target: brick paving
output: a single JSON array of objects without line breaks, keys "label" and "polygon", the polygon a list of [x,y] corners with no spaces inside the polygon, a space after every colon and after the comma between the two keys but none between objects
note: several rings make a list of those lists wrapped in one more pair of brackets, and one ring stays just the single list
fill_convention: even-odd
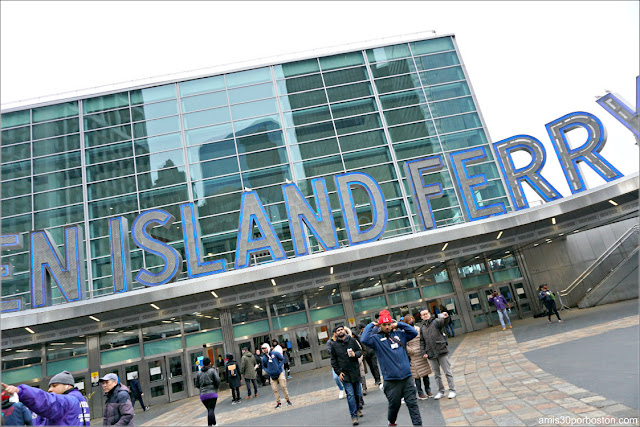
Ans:
[{"label": "brick paving", "polygon": [[558,417],[638,417],[638,411],[574,385],[548,373],[528,360],[523,353],[532,350],[606,332],[613,327],[628,327],[638,324],[638,316],[630,316],[609,323],[582,329],[574,332],[557,334],[547,339],[529,341],[518,345],[511,330],[503,331],[499,328],[491,328],[467,334],[450,359],[458,397],[454,399],[442,399],[439,404],[447,426],[489,425],[508,426],[541,425],[538,420],[546,416]]}]

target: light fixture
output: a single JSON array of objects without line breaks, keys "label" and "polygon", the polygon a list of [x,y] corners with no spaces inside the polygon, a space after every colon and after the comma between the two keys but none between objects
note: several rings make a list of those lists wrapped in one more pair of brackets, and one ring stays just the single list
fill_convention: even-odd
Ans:
[{"label": "light fixture", "polygon": [[159,310],[160,308],[158,306],[152,303],[150,304],[154,309]]},{"label": "light fixture", "polygon": [[501,235],[502,237],[503,231],[500,231],[496,238],[496,239],[500,239]]},{"label": "light fixture", "polygon": [[447,248],[448,244],[448,243],[449,242],[445,243],[441,250],[442,251],[443,251]]},{"label": "light fixture", "polygon": [[574,229],[573,233],[576,233],[580,231],[579,229],[575,230]]},{"label": "light fixture", "polygon": [[241,304],[237,304],[237,307],[241,307],[243,305]]},{"label": "light fixture", "polygon": [[30,328],[29,327],[25,327],[25,331],[26,329],[29,333],[34,334],[36,333]]},{"label": "light fixture", "polygon": [[63,343],[54,342],[56,343],[49,343],[49,345],[59,346],[60,345],[65,345],[64,341]]},{"label": "light fixture", "polygon": [[257,305],[254,305],[255,308],[259,309],[262,308]]},{"label": "light fixture", "polygon": [[162,320],[162,323],[173,323],[169,320]]},{"label": "light fixture", "polygon": [[554,226],[556,224],[556,220],[555,217],[553,217],[552,216],[551,221]]},{"label": "light fixture", "polygon": [[274,279],[271,279],[271,282],[273,286],[276,286],[276,283]]},{"label": "light fixture", "polygon": [[211,294],[216,298],[218,298],[218,295],[213,291],[211,291]]},{"label": "light fixture", "polygon": [[618,206],[618,203],[614,202],[616,201],[611,200],[607,201],[614,206]]},{"label": "light fixture", "polygon": [[106,334],[118,334],[118,332],[114,331],[107,331]]},{"label": "light fixture", "polygon": [[87,343],[84,342],[72,342],[72,344],[77,345],[82,345]]},{"label": "light fixture", "polygon": [[536,243],[532,246],[536,247],[540,244]]},{"label": "light fixture", "polygon": [[100,322],[100,319],[96,318],[98,317],[93,316],[89,316],[89,318],[97,322]]},{"label": "light fixture", "polygon": [[563,233],[559,233],[558,236],[562,236],[565,234]]}]

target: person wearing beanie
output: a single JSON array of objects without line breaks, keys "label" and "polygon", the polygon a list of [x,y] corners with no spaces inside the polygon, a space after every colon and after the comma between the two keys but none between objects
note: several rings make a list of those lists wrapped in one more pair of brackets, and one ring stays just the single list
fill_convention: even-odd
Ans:
[{"label": "person wearing beanie", "polygon": [[106,402],[103,417],[103,425],[133,425],[134,411],[130,398],[129,389],[126,385],[120,383],[117,374],[109,373],[100,378],[99,382],[105,394]]},{"label": "person wearing beanie", "polygon": [[287,383],[286,376],[283,369],[284,359],[281,353],[272,349],[268,343],[264,343],[261,348],[263,352],[262,365],[263,371],[269,376],[273,393],[274,393],[276,400],[275,410],[281,408],[281,403],[278,385],[282,388],[283,393],[288,405],[291,407],[292,403],[290,400],[287,388]]},{"label": "person wearing beanie", "polygon": [[218,388],[220,384],[220,379],[217,370],[211,366],[211,362],[210,358],[206,357],[203,360],[203,365],[200,371],[197,373],[195,381],[195,387],[199,388],[200,400],[207,409],[208,426],[216,426],[215,409],[218,396]]},{"label": "person wearing beanie", "polygon": [[378,358],[384,382],[383,390],[388,401],[388,421],[390,426],[395,426],[402,399],[404,398],[413,426],[422,426],[422,421],[418,405],[417,393],[410,366],[409,358],[406,350],[407,342],[418,336],[417,331],[411,326],[402,322],[395,322],[388,310],[382,310],[379,314],[377,321],[369,324],[365,327],[361,339],[362,343],[374,349]]},{"label": "person wearing beanie", "polygon": [[90,413],[89,406],[85,398],[74,385],[73,376],[66,370],[50,378],[48,392],[40,389],[22,384],[15,386],[2,383],[5,392],[10,395],[17,394],[19,400],[30,410],[37,415],[34,424],[39,425],[74,426],[90,426]]},{"label": "person wearing beanie", "polygon": [[242,380],[240,371],[240,367],[238,362],[234,360],[234,355],[230,353],[226,355],[227,362],[226,360],[225,365],[225,376],[227,380],[229,386],[232,392],[232,403],[233,405],[241,403],[240,391],[241,381]]},{"label": "person wearing beanie", "polygon": [[17,395],[10,395],[3,391],[1,395],[2,403],[2,424],[8,426],[17,426],[32,425],[32,414],[22,403],[17,400]]}]

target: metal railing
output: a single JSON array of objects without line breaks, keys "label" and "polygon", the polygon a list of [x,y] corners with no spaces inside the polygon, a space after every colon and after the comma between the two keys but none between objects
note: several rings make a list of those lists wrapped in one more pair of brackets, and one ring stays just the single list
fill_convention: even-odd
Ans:
[{"label": "metal railing", "polygon": [[635,224],[628,230],[581,274],[565,289],[560,291],[561,297],[566,297],[577,291],[583,296],[593,289],[609,274],[625,260],[638,246],[638,241],[639,225]]}]

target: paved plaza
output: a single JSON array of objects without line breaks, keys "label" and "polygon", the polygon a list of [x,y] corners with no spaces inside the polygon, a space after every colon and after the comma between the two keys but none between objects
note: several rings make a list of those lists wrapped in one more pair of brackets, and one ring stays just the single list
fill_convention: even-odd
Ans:
[{"label": "paved plaza", "polygon": [[[515,320],[513,330],[502,331],[499,326],[450,338],[451,359],[458,398],[418,401],[424,425],[447,426],[470,425],[557,425],[559,420],[584,418],[613,417],[619,420],[626,417],[638,418],[639,399],[638,334],[638,299],[589,309],[561,311],[564,323],[548,323],[546,318]],[[350,426],[346,399],[338,401],[338,392],[328,367],[294,375],[288,384],[293,406],[274,410],[274,396],[269,386],[260,388],[258,397],[232,406],[229,389],[221,392],[216,411],[218,425],[303,426]],[[137,409],[135,425],[155,426],[206,425],[206,411],[197,396],[180,401],[156,406],[145,413]],[[387,403],[383,393],[376,387],[368,373],[368,392],[360,425],[387,426]],[[397,421],[399,425],[411,425],[409,415],[403,404]],[[92,420],[92,424],[100,424],[102,420]],[[247,394],[243,386],[241,391],[244,398]]]}]

